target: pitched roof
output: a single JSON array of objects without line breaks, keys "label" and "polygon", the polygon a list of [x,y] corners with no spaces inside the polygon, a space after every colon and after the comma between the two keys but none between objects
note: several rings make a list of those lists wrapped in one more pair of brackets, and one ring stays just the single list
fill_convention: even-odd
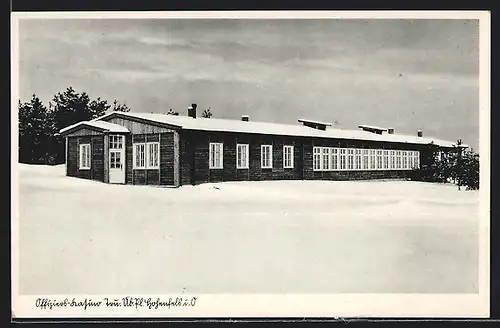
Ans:
[{"label": "pitched roof", "polygon": [[209,118],[193,118],[186,116],[178,116],[156,113],[120,112],[112,112],[93,120],[95,121],[104,119],[112,114],[175,126],[187,130],[196,130],[247,133],[258,134],[296,136],[326,138],[391,142],[415,144],[433,144],[443,147],[453,147],[456,143],[431,137],[420,137],[411,135],[393,134],[376,134],[369,131],[340,129],[330,127],[325,130],[316,129],[297,124],[298,125],[275,123]]},{"label": "pitched roof", "polygon": [[92,128],[96,128],[104,132],[119,133],[123,133],[130,132],[126,127],[116,124],[100,120],[92,120],[90,121],[82,121],[69,126],[60,130],[58,133],[63,134],[76,128],[80,127],[84,127],[86,126]]}]

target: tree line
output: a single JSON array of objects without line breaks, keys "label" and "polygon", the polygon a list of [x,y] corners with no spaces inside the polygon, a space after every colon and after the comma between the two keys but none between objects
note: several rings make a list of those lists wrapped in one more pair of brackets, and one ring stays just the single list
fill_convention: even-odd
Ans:
[{"label": "tree line", "polygon": [[78,93],[71,86],[64,91],[55,94],[47,106],[43,104],[37,95],[33,94],[31,100],[23,103],[19,99],[18,104],[19,134],[19,162],[31,164],[61,164],[65,162],[65,144],[63,138],[56,136],[56,134],[59,130],[68,126],[84,120],[91,120],[104,115],[106,111],[111,110],[116,111],[127,112],[131,110],[125,103],[121,104],[115,99],[111,105],[108,101],[100,98],[92,99],[86,92]]}]

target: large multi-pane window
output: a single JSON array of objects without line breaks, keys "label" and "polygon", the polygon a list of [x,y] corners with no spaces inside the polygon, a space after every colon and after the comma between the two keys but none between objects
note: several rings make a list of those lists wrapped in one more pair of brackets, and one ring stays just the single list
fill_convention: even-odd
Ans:
[{"label": "large multi-pane window", "polygon": [[419,152],[417,151],[415,151],[413,155],[414,159],[414,168],[420,168],[420,163]]},{"label": "large multi-pane window", "polygon": [[382,161],[383,157],[382,159],[382,150],[377,150],[376,153],[376,169],[381,170],[383,168]]},{"label": "large multi-pane window", "polygon": [[148,150],[147,157],[147,168],[151,169],[155,169],[159,168],[159,142],[152,142],[146,144]]},{"label": "large multi-pane window", "polygon": [[363,170],[368,170],[369,168],[369,150],[367,149],[363,149],[363,154],[362,158]]},{"label": "large multi-pane window", "polygon": [[222,169],[223,167],[223,144],[221,143],[209,143],[209,168],[212,169]]},{"label": "large multi-pane window", "polygon": [[331,169],[334,170],[338,170],[338,157],[339,149],[337,148],[331,148]]},{"label": "large multi-pane window", "polygon": [[313,150],[313,170],[317,171],[321,170],[322,165],[321,164],[321,147],[314,147]]},{"label": "large multi-pane window", "polygon": [[349,170],[353,170],[354,168],[354,149],[348,149],[347,165],[347,169]]},{"label": "large multi-pane window", "polygon": [[90,144],[80,144],[79,149],[79,169],[90,169],[91,165],[91,150]]},{"label": "large multi-pane window", "polygon": [[408,169],[408,156],[407,151],[402,151],[402,169]]},{"label": "large multi-pane window", "polygon": [[390,150],[390,168],[391,170],[396,168],[396,162],[395,164],[396,155],[395,150]]},{"label": "large multi-pane window", "polygon": [[376,150],[374,149],[370,149],[370,168],[371,170],[375,170],[376,168]]},{"label": "large multi-pane window", "polygon": [[146,144],[144,143],[134,143],[133,148],[134,168],[135,169],[145,169],[146,167]]},{"label": "large multi-pane window", "polygon": [[384,170],[388,170],[389,168],[389,151],[387,150],[383,150],[383,168]]},{"label": "large multi-pane window", "polygon": [[402,167],[402,160],[401,151],[396,151],[396,169],[401,169]]},{"label": "large multi-pane window", "polygon": [[362,168],[362,157],[361,155],[362,149],[355,149],[355,170],[361,170]]},{"label": "large multi-pane window", "polygon": [[326,147],[323,147],[322,150],[322,170],[326,171],[331,170],[330,163],[331,163],[330,158],[330,148]]},{"label": "large multi-pane window", "polygon": [[340,151],[340,170],[345,170],[347,169],[346,160],[346,150],[345,148],[341,148]]},{"label": "large multi-pane window", "polygon": [[249,145],[247,144],[237,144],[237,169],[248,169],[249,167]]},{"label": "large multi-pane window", "polygon": [[[140,143],[133,143],[133,169],[159,169],[159,162],[160,142],[142,142]],[[117,141],[110,138],[110,148],[119,149],[122,147],[120,141]]]},{"label": "large multi-pane window", "polygon": [[272,145],[262,145],[261,148],[261,168],[272,168]]},{"label": "large multi-pane window", "polygon": [[362,170],[390,170],[403,169],[408,170],[418,166],[419,155],[419,151],[377,149],[334,148],[332,147],[313,147],[313,171]]},{"label": "large multi-pane window", "polygon": [[293,146],[288,145],[284,145],[286,146],[283,146],[283,167],[286,168],[293,168],[294,164],[293,163]]}]

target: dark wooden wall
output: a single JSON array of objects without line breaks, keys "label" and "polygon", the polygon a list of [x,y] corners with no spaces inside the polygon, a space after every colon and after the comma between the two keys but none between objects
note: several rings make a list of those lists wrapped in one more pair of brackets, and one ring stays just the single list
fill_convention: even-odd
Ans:
[{"label": "dark wooden wall", "polygon": [[[126,138],[126,184],[145,185],[174,185],[174,132],[164,132],[162,133],[142,134],[128,135]],[[133,143],[140,143],[142,142],[160,142],[160,161],[159,169],[133,169]]]},{"label": "dark wooden wall", "polygon": [[[330,147],[414,150],[424,151],[424,146],[417,145],[354,140],[326,139],[303,137],[233,133],[227,132],[193,131],[180,131],[180,171],[182,185],[210,182],[233,181],[286,180],[299,179],[346,180],[369,179],[408,178],[410,170],[362,171],[313,171],[313,146]],[[223,142],[223,169],[209,169],[209,142]],[[236,169],[236,143],[244,143],[249,144],[249,169]],[[261,168],[261,147],[264,143],[273,145],[273,168],[267,169]],[[294,145],[294,168],[283,168],[283,145]]]},{"label": "dark wooden wall", "polygon": [[[87,136],[72,136],[68,137],[68,142],[67,171],[68,176],[100,181],[104,181],[104,135],[89,135]],[[79,145],[84,143],[91,145],[91,168],[86,170],[79,170]]]}]

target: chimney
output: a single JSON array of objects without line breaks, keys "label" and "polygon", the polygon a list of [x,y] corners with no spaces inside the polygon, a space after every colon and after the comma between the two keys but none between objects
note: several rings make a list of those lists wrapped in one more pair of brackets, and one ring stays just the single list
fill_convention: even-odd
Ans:
[{"label": "chimney", "polygon": [[242,115],[241,120],[247,122],[249,121],[249,116],[247,115]]},{"label": "chimney", "polygon": [[417,136],[419,137],[423,137],[423,133],[422,130],[418,130],[417,132]]},{"label": "chimney", "polygon": [[393,128],[388,128],[388,134],[394,134],[395,129]]},{"label": "chimney", "polygon": [[196,112],[197,104],[193,103],[189,108],[188,106],[188,116],[194,118],[196,118]]}]

